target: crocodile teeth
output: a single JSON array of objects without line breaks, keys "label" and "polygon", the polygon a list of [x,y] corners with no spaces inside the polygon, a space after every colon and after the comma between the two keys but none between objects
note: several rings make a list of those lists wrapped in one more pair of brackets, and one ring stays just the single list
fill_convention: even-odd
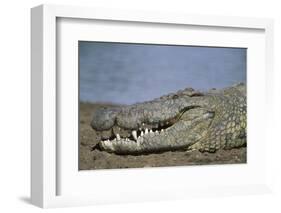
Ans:
[{"label": "crocodile teeth", "polygon": [[148,133],[148,129],[146,127],[145,132],[146,135]]},{"label": "crocodile teeth", "polygon": [[117,132],[116,136],[117,140],[120,140],[121,139],[119,134]]},{"label": "crocodile teeth", "polygon": [[132,130],[132,135],[136,141],[137,139],[137,133],[135,129],[133,132]]},{"label": "crocodile teeth", "polygon": [[155,132],[157,135],[159,133],[157,129]]},{"label": "crocodile teeth", "polygon": [[161,133],[162,132],[165,130],[161,129]]},{"label": "crocodile teeth", "polygon": [[148,132],[153,133],[153,131],[151,130]]},{"label": "crocodile teeth", "polygon": [[145,135],[144,134],[142,130],[141,132],[141,136]]}]

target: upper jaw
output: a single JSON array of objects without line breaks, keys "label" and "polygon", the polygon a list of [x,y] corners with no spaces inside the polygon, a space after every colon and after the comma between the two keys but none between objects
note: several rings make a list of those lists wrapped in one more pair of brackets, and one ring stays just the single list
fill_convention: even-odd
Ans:
[{"label": "upper jaw", "polygon": [[[122,138],[127,139],[131,139],[137,141],[139,137],[148,133],[154,133],[156,134],[162,130],[167,128],[175,123],[180,117],[181,113],[176,111],[172,113],[167,113],[164,116],[165,119],[161,119],[161,112],[152,113],[148,110],[139,110],[143,106],[134,107],[135,105],[130,106],[117,108],[103,108],[99,109],[94,112],[93,119],[91,125],[94,130],[96,130],[98,136],[103,140],[110,140]],[[151,106],[147,108],[150,110],[156,106]],[[150,116],[146,113],[151,113]],[[157,106],[159,108],[158,103]]]},{"label": "upper jaw", "polygon": [[151,128],[157,128],[162,125],[162,126],[166,125],[166,121],[177,116],[179,113],[187,107],[189,107],[195,103],[191,102],[188,102],[184,96],[177,96],[176,98],[168,99],[157,99],[150,102],[146,102],[132,105],[112,108],[103,108],[95,110],[91,124],[94,129],[100,131],[108,130],[114,127],[114,126],[118,126],[124,129],[128,129]]}]

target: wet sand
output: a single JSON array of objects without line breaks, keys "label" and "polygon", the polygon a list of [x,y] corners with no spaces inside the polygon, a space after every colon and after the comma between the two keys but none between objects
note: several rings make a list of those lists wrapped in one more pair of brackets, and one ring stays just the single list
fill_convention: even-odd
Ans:
[{"label": "wet sand", "polygon": [[182,151],[166,152],[158,154],[150,154],[134,156],[135,155],[118,155],[97,150],[92,148],[98,143],[95,132],[90,125],[93,111],[99,107],[106,105],[104,104],[80,103],[80,127],[79,162],[79,170],[106,169],[129,168],[157,167],[168,166],[204,165],[217,164],[227,164],[246,163],[246,146],[238,149],[226,150],[220,150],[215,153],[202,153],[198,151]]}]

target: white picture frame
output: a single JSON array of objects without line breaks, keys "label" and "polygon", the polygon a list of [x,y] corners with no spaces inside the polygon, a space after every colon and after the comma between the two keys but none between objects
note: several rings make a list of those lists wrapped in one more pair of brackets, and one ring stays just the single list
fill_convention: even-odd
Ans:
[{"label": "white picture frame", "polygon": [[[32,61],[31,65],[32,79],[31,128],[32,132],[31,155],[31,199],[32,203],[43,208],[65,206],[88,205],[103,203],[134,202],[149,200],[159,200],[209,196],[236,195],[271,192],[270,151],[272,147],[269,136],[272,114],[265,112],[265,106],[272,107],[272,96],[270,92],[273,87],[273,21],[269,19],[232,17],[224,17],[166,13],[156,13],[141,11],[128,11],[67,6],[42,5],[31,9],[31,39],[32,43],[31,50]],[[220,45],[210,31],[210,37],[217,46],[229,45],[242,46],[245,38],[245,47],[250,47],[249,62],[250,70],[258,70],[254,78],[253,71],[250,71],[248,93],[253,98],[249,100],[252,106],[258,103],[258,107],[252,107],[250,112],[259,114],[259,116],[249,116],[250,122],[249,131],[259,133],[250,139],[261,142],[251,148],[250,163],[246,166],[232,166],[229,170],[227,165],[220,167],[199,167],[163,168],[110,171],[96,173],[78,172],[76,163],[78,154],[74,146],[75,141],[69,145],[69,152],[65,153],[65,144],[57,144],[59,132],[57,128],[58,112],[61,95],[58,95],[58,88],[61,88],[61,80],[75,89],[76,78],[58,78],[57,70],[61,68],[58,59],[60,49],[58,39],[62,19],[71,21],[76,20],[110,22],[118,29],[117,24],[128,23],[133,26],[141,23],[143,27],[150,24],[157,26],[163,26],[169,31],[177,27],[193,26],[195,33],[199,28],[203,30],[210,29],[214,31],[232,33],[224,45],[222,36]],[[193,187],[187,185],[179,188],[180,184],[184,183],[184,179],[177,180],[178,175],[187,175],[189,171]],[[108,183],[108,178],[126,182],[126,186],[121,181],[122,188],[111,185],[107,187],[102,185]],[[206,181],[205,185],[199,182],[209,172],[211,178],[221,178],[211,184]],[[78,39],[74,36],[96,35],[96,31],[86,33],[82,31],[88,29],[84,27],[77,30],[84,33],[70,35],[69,38]],[[141,182],[149,177],[156,182],[148,188]],[[73,160],[74,164],[69,170],[65,169],[65,160]],[[103,187],[106,188],[104,194],[87,193],[87,191],[99,190]],[[180,183],[178,184],[165,184],[165,181],[157,181],[157,178],[165,176],[162,179]],[[247,36],[241,37],[240,43],[235,43],[235,39],[239,38],[239,31],[245,32]],[[228,178],[225,173],[238,175],[227,181],[223,181],[223,178]],[[180,38],[171,37],[170,43],[181,43]],[[209,45],[208,41],[193,41],[198,45]],[[100,188],[91,187],[95,181],[99,182]],[[72,116],[77,108],[73,107],[68,113]],[[69,33],[72,28],[64,27],[65,32]],[[133,188],[136,181],[140,183],[139,187]],[[252,178],[257,174],[262,174],[256,180]],[[263,157],[259,161],[257,157],[262,153]],[[252,64],[255,58],[258,61],[256,65]],[[256,93],[262,94],[259,101]],[[100,39],[107,34],[100,33]],[[248,36],[256,32],[257,36]],[[70,103],[76,104],[74,98]],[[156,38],[145,38],[149,41]],[[73,26],[69,22],[66,26]],[[263,166],[256,166],[260,162]],[[267,129],[264,133],[261,128]],[[167,175],[167,170],[172,171]],[[159,42],[165,43],[165,39]],[[238,174],[244,172],[244,176]],[[131,183],[129,178],[134,179]],[[70,63],[73,68],[75,64]],[[123,40],[128,41],[129,37]],[[267,147],[263,151],[262,147]]]}]

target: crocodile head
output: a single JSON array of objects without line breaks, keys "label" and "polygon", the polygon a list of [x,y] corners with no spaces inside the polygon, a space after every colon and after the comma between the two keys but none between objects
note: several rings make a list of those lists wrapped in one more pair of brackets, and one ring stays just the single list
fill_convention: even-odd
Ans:
[{"label": "crocodile head", "polygon": [[[221,137],[226,137],[227,124],[230,122],[229,117],[235,117],[234,110],[232,105],[225,99],[228,97],[232,98],[232,93],[228,89],[221,92],[214,91],[204,94],[189,88],[184,90],[158,98],[148,102],[140,103],[127,106],[117,107],[100,108],[94,112],[93,119],[91,123],[92,128],[96,131],[100,141],[98,144],[99,149],[120,154],[132,154],[156,152],[161,152],[169,150],[175,150],[192,147],[197,144],[202,144],[202,141],[206,140],[218,130]],[[243,128],[241,124],[246,118],[240,115],[238,120],[234,122],[234,126],[239,134]],[[214,148],[207,146],[203,146],[209,148],[209,151],[219,149],[218,144]],[[236,98],[240,101],[241,97],[237,94]],[[245,110],[243,102],[240,106]],[[236,92],[240,93],[241,89],[239,88]],[[218,120],[218,116],[223,118]]]}]

